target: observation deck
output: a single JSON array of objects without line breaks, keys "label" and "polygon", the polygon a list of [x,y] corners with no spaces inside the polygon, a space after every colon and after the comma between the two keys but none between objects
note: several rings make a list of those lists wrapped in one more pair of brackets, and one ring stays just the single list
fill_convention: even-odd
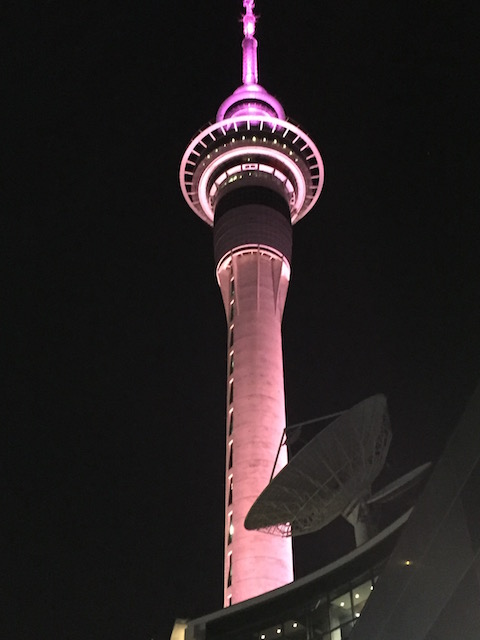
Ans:
[{"label": "observation deck", "polygon": [[250,185],[267,186],[284,197],[289,206],[292,225],[296,223],[309,212],[316,202],[323,186],[324,174],[323,163],[319,152],[312,140],[297,125],[282,119],[255,113],[251,115],[235,115],[208,126],[192,139],[182,159],[180,170],[181,189],[186,201],[196,214],[208,224],[213,226],[215,206],[227,189]]}]

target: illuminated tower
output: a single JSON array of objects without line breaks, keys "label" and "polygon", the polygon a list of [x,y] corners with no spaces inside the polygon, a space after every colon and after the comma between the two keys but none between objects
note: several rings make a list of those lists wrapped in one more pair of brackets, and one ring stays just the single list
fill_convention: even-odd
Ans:
[{"label": "illuminated tower", "polygon": [[[219,108],[215,123],[204,128],[190,143],[181,161],[180,178],[182,192],[188,204],[200,218],[213,227],[214,249],[217,279],[221,290],[228,325],[227,360],[225,537],[224,605],[234,604],[279,587],[293,580],[293,569],[291,540],[245,529],[244,521],[250,507],[269,481],[285,426],[285,408],[281,324],[290,275],[292,236],[292,226],[312,208],[319,196],[323,182],[323,164],[316,146],[300,128],[287,121],[281,104],[258,84],[257,46],[253,0],[243,0],[243,83]],[[288,462],[284,446],[276,463],[276,472]]]}]

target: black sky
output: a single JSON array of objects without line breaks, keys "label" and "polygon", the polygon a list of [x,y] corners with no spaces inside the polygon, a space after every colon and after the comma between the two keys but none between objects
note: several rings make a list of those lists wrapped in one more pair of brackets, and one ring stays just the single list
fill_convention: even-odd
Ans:
[{"label": "black sky", "polygon": [[[1,474],[3,500],[1,538],[6,564],[3,600],[7,613],[0,636],[14,639],[148,640],[168,637],[175,617],[194,617],[221,607],[225,337],[223,310],[214,277],[211,232],[185,205],[177,181],[182,152],[198,128],[214,117],[219,104],[240,84],[241,0],[201,2],[50,2],[9,3],[3,8],[4,54],[3,180],[7,188],[4,228],[7,401]],[[287,113],[315,139],[325,161],[325,189],[315,209],[295,228],[293,274],[284,321],[285,369],[288,421],[292,423],[341,410],[378,391],[388,395],[394,437],[387,470],[391,477],[438,456],[477,380],[480,360],[479,247],[478,3],[446,0],[327,2],[257,0],[261,83],[282,101]],[[335,525],[297,548],[299,574],[334,558],[342,525]]]}]

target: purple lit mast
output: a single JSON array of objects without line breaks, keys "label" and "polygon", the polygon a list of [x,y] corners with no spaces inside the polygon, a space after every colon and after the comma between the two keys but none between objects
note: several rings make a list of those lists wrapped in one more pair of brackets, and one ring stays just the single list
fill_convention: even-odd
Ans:
[{"label": "purple lit mast", "polygon": [[[182,192],[188,204],[200,218],[213,227],[216,272],[223,299],[228,327],[227,350],[227,387],[224,602],[225,606],[246,600],[286,584],[294,579],[291,540],[245,529],[244,520],[252,504],[268,483],[285,426],[285,408],[281,324],[290,275],[292,236],[292,225],[308,213],[318,199],[323,183],[323,164],[316,146],[300,128],[286,121],[282,105],[258,83],[257,46],[253,0],[243,0],[243,83],[219,108],[215,123],[205,128],[190,143],[181,161],[180,178]],[[276,464],[276,473],[287,463],[287,454],[283,447]]]}]

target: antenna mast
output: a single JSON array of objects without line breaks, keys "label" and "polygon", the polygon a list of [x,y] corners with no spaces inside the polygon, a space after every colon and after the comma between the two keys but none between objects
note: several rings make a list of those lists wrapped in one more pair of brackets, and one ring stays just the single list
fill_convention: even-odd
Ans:
[{"label": "antenna mast", "polygon": [[244,38],[242,43],[243,55],[243,67],[242,80],[244,85],[258,84],[258,71],[257,48],[257,41],[254,36],[256,23],[256,17],[253,12],[254,0],[244,0],[243,5],[246,11],[242,18]]}]

